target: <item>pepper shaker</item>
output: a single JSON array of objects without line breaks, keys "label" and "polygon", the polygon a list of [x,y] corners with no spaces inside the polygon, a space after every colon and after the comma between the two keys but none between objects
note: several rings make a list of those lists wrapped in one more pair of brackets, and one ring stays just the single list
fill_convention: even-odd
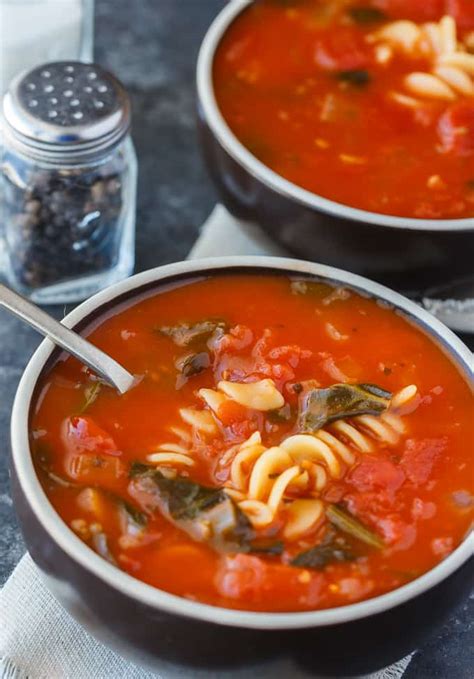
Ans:
[{"label": "pepper shaker", "polygon": [[130,103],[124,88],[114,76],[97,65],[70,61],[45,64],[20,76],[12,82],[3,102],[3,156],[1,165],[4,266],[4,273],[10,285],[40,304],[78,301],[129,275],[134,267],[134,245],[137,167],[135,154],[130,136]]}]

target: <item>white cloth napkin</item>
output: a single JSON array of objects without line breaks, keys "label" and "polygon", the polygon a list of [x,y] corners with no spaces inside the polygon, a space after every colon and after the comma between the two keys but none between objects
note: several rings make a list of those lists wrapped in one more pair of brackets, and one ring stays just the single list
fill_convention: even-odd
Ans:
[{"label": "white cloth napkin", "polygon": [[[93,638],[66,612],[45,586],[37,569],[29,555],[24,555],[0,593],[0,679],[199,679],[250,679],[256,672],[231,671],[207,672],[166,665],[157,673],[136,666],[127,661]],[[284,251],[273,243],[254,226],[234,219],[223,207],[218,205],[203,226],[201,234],[188,258],[230,255],[259,254],[285,255]],[[310,676],[290,664],[276,661],[258,669],[259,679],[306,679]],[[412,656],[408,656],[397,663],[370,676],[371,679],[401,679]]]}]

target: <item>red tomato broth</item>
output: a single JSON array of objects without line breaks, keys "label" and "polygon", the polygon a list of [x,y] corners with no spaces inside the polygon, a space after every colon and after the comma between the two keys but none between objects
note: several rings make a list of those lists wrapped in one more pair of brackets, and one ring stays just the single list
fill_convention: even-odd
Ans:
[{"label": "red tomato broth", "polygon": [[[474,29],[465,19],[471,8],[414,0],[409,3],[396,0],[323,2],[319,0],[298,0],[282,3],[277,0],[258,0],[235,19],[222,38],[215,55],[213,76],[216,99],[225,120],[239,140],[262,162],[284,178],[305,189],[341,203],[379,213],[418,218],[464,218],[474,216],[474,97],[467,97],[453,103],[427,98],[415,110],[398,104],[387,96],[409,72],[429,70],[427,59],[398,54],[389,64],[376,64],[373,45],[365,40],[381,23],[355,23],[348,13],[352,8],[378,8],[386,12],[387,19],[438,20],[446,11],[456,17],[460,33]],[[367,72],[370,82],[354,85],[338,80],[342,72],[362,70]],[[466,134],[452,138],[462,126]],[[461,104],[466,110],[456,112]]]},{"label": "red tomato broth", "polygon": [[[139,385],[122,397],[104,386],[84,412],[85,388],[90,377],[73,357],[60,361],[43,377],[31,424],[33,456],[44,488],[55,509],[67,524],[99,522],[108,541],[108,550],[119,566],[136,577],[166,591],[215,605],[240,609],[274,611],[308,610],[342,605],[388,592],[430,569],[459,544],[468,529],[472,510],[472,399],[468,386],[455,367],[430,338],[392,309],[352,292],[341,294],[323,283],[301,295],[291,291],[288,279],[280,276],[224,275],[153,293],[124,307],[95,326],[89,336],[92,341],[143,378]],[[293,408],[298,400],[291,387],[301,380],[316,379],[323,388],[334,383],[333,370],[343,365],[348,380],[374,383],[394,392],[412,382],[418,386],[419,398],[415,409],[404,417],[409,430],[396,447],[378,446],[374,454],[359,456],[355,465],[340,479],[330,480],[322,493],[323,501],[342,502],[357,518],[387,541],[383,550],[363,549],[356,561],[329,564],[322,570],[303,569],[288,565],[289,558],[321,541],[327,523],[292,543],[285,543],[282,557],[251,554],[223,554],[193,539],[157,512],[150,515],[142,538],[132,545],[117,512],[120,499],[143,511],[128,475],[132,462],[143,461],[161,443],[172,440],[168,427],[181,424],[178,408],[201,403],[195,392],[202,387],[213,388],[225,361],[228,379],[240,381],[243,367],[249,368],[251,351],[269,328],[273,334],[265,340],[272,348],[281,347],[267,363],[283,377],[274,381]],[[194,468],[184,468],[191,479],[209,486],[223,486],[230,466],[219,466],[219,459],[232,444],[241,443],[257,427],[266,446],[276,445],[292,432],[295,422],[275,421],[270,414],[240,407],[225,409],[218,434],[200,445]],[[223,317],[232,329],[246,327],[250,332],[235,331],[211,367],[192,377],[177,391],[175,360],[187,351],[156,331],[157,327]],[[86,476],[71,475],[70,454],[79,448],[91,461]],[[100,509],[91,513],[78,498],[85,488],[99,489]],[[279,539],[284,509],[273,524],[260,532],[267,540]],[[65,423],[72,423],[81,436],[64,439]],[[249,345],[232,349],[232,338],[245,336]],[[328,322],[345,337],[341,341],[326,329]],[[101,452],[107,464],[98,463],[94,474],[94,461]],[[253,372],[252,379],[268,377],[268,372]],[[462,503],[453,501],[453,493],[461,493]],[[93,547],[88,529],[82,537]],[[78,485],[66,488],[61,480]],[[260,362],[259,371],[269,369]]]}]

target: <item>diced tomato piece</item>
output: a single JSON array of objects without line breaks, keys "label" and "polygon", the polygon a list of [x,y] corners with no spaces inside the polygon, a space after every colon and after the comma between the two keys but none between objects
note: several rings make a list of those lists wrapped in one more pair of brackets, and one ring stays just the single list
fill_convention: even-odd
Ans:
[{"label": "diced tomato piece", "polygon": [[348,478],[348,482],[358,490],[364,492],[371,492],[383,490],[389,493],[395,493],[405,481],[405,475],[404,471],[388,460],[375,458],[361,462],[352,472]]},{"label": "diced tomato piece", "polygon": [[413,519],[418,520],[425,520],[430,519],[434,517],[437,511],[436,504],[430,501],[424,501],[419,498],[415,498],[413,501],[411,512]]},{"label": "diced tomato piece", "polygon": [[227,434],[233,439],[240,441],[244,440],[249,437],[252,433],[263,426],[263,415],[256,411],[252,411],[234,401],[230,400],[223,403],[218,409],[217,416],[219,420],[227,430]]},{"label": "diced tomato piece", "polygon": [[239,324],[231,328],[229,332],[217,338],[213,343],[212,348],[217,355],[227,351],[239,351],[248,347],[253,342],[253,333],[247,326]]},{"label": "diced tomato piece", "polygon": [[82,484],[90,486],[98,486],[112,490],[120,490],[123,482],[127,475],[127,471],[126,467],[119,458],[105,455],[89,454],[69,454],[64,457],[64,465],[65,471],[70,478]]},{"label": "diced tomato piece", "polygon": [[126,475],[126,467],[118,458],[121,454],[112,438],[89,417],[83,416],[74,416],[64,420],[62,436],[67,452],[64,458],[64,468],[69,477],[80,483],[93,486],[99,485],[112,490],[120,489],[121,481]]},{"label": "diced tomato piece", "polygon": [[377,523],[378,529],[382,532],[385,543],[395,546],[397,550],[402,550],[410,548],[415,543],[417,531],[416,532],[416,527],[403,521],[399,516],[393,514],[393,516],[382,518]]},{"label": "diced tomato piece", "polygon": [[416,485],[426,483],[430,476],[436,460],[441,454],[446,446],[446,439],[420,439],[422,440],[409,439],[406,443],[405,449],[400,463],[405,472],[408,479]]},{"label": "diced tomato piece", "polygon": [[356,492],[345,495],[344,499],[350,512],[356,516],[363,522],[375,527],[379,519],[391,512],[396,508],[396,494],[391,495],[381,489],[377,492]]},{"label": "diced tomato piece", "polygon": [[409,19],[415,21],[435,21],[440,19],[444,11],[444,0],[375,0],[374,5],[387,14],[390,19]]},{"label": "diced tomato piece", "polygon": [[92,418],[84,416],[74,416],[67,419],[63,425],[63,439],[69,452],[77,454],[90,453],[95,453],[99,455],[106,455],[119,456],[121,453],[111,436],[96,424]]},{"label": "diced tomato piece", "polygon": [[466,102],[460,102],[449,107],[448,109],[441,117],[438,124],[438,133],[443,147],[446,152],[454,153],[460,156],[465,156],[474,155],[474,104]]},{"label": "diced tomato piece", "polygon": [[307,603],[308,607],[316,605],[321,596],[324,579],[324,574],[312,572],[309,578],[300,579],[300,570],[291,568],[281,564],[268,563],[255,556],[240,554],[224,557],[221,569],[216,578],[216,585],[221,595],[245,603],[261,604],[274,607],[276,600],[281,610],[295,608],[295,603]]},{"label": "diced tomato piece", "polygon": [[369,63],[371,53],[362,36],[354,33],[353,28],[340,28],[337,32],[330,33],[323,39],[318,40],[315,46],[314,57],[315,61],[319,67],[329,71],[345,71],[358,69],[366,67]]},{"label": "diced tomato piece", "polygon": [[357,577],[353,576],[351,577],[344,577],[339,580],[337,585],[338,589],[338,595],[349,601],[357,601],[368,597],[375,587],[375,581],[366,577]]},{"label": "diced tomato piece", "polygon": [[452,552],[453,548],[453,541],[452,537],[442,537],[436,538],[431,542],[431,548],[434,554],[443,558],[445,558],[448,554]]},{"label": "diced tomato piece", "polygon": [[298,366],[300,359],[306,359],[311,357],[313,352],[312,351],[303,349],[297,345],[282,345],[284,346],[279,346],[272,349],[268,352],[268,358],[272,360],[285,360],[289,363],[291,367],[295,368]]},{"label": "diced tomato piece", "polygon": [[217,414],[218,418],[225,426],[233,424],[233,423],[243,421],[248,418],[248,409],[232,400],[224,402],[219,408]]},{"label": "diced tomato piece", "polygon": [[464,30],[474,30],[474,7],[473,0],[445,0],[445,13],[450,15],[454,18],[459,29]]},{"label": "diced tomato piece", "polygon": [[323,494],[323,498],[325,502],[334,503],[338,503],[342,500],[346,493],[346,487],[341,483],[333,482],[326,488]]},{"label": "diced tomato piece", "polygon": [[256,424],[254,419],[250,420],[245,420],[233,423],[229,426],[228,431],[232,439],[236,439],[238,441],[242,441],[246,439],[255,431],[259,429],[258,425]]}]

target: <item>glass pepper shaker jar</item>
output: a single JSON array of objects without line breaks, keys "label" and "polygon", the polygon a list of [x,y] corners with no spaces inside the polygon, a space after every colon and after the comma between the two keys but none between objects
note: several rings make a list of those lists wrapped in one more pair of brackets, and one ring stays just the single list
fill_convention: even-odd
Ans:
[{"label": "glass pepper shaker jar", "polygon": [[116,78],[97,65],[69,61],[46,64],[18,77],[10,86],[3,103],[3,150],[1,166],[1,223],[3,246],[3,272],[10,285],[40,304],[78,301],[129,275],[134,267],[134,245],[137,167],[135,154],[129,134],[130,122],[130,103],[124,88]]}]

